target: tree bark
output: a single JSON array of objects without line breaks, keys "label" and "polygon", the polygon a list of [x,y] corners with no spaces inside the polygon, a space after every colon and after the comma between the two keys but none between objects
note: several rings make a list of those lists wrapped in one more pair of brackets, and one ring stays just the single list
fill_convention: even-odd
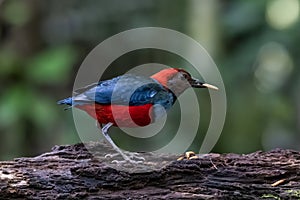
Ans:
[{"label": "tree bark", "polygon": [[7,199],[300,199],[300,152],[289,150],[276,149],[268,152],[257,152],[245,155],[229,154],[206,154],[197,159],[176,161],[178,155],[139,153],[147,160],[139,164],[117,164],[111,162],[112,158],[104,158],[105,154],[112,153],[109,147],[105,142],[58,146],[53,147],[51,151],[36,157],[28,158],[18,158],[11,161],[0,161],[0,199]]}]

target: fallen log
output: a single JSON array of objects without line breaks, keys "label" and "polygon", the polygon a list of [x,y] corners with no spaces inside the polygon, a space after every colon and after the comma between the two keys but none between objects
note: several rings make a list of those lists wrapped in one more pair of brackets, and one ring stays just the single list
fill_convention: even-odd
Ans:
[{"label": "fallen log", "polygon": [[260,151],[245,155],[231,154],[210,154],[200,155],[198,159],[176,161],[178,155],[139,153],[147,160],[143,163],[131,165],[112,163],[111,159],[104,156],[112,153],[109,146],[105,142],[91,143],[60,146],[53,147],[51,151],[35,157],[27,158],[17,158],[12,161],[0,161],[0,199],[300,199],[300,151],[276,149],[268,152]]}]

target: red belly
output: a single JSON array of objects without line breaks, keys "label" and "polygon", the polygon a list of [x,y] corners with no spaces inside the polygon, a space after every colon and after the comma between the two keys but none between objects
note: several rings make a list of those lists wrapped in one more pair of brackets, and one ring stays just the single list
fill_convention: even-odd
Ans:
[{"label": "red belly", "polygon": [[98,122],[102,124],[106,124],[110,122],[114,124],[114,126],[125,127],[130,127],[145,126],[150,124],[151,122],[152,104],[148,104],[139,106],[130,106],[118,105],[114,105],[86,104],[88,105],[75,106],[78,108],[87,112],[91,117],[95,118]]}]

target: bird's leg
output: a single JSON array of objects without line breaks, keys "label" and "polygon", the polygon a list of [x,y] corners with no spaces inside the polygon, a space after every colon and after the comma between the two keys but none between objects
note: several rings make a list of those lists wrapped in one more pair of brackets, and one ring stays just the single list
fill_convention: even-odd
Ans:
[{"label": "bird's leg", "polygon": [[[128,160],[129,162],[130,158],[121,151],[113,141],[109,135],[108,136],[108,132],[109,128],[114,124],[110,122],[107,124],[103,127],[102,127],[101,131],[102,129],[102,133],[108,142],[112,145],[113,149],[119,153],[124,159],[125,160],[127,161]],[[102,126],[101,124],[100,128]]]},{"label": "bird's leg", "polygon": [[[109,128],[114,124],[110,122],[109,123],[103,126],[103,128],[101,124],[99,124],[101,128],[102,132],[102,133],[108,142],[112,145],[113,149],[119,153],[124,159],[124,161],[118,161],[114,160],[113,162],[120,163],[125,162],[136,163],[134,164],[139,163],[143,161],[140,161],[133,160],[130,158],[137,158],[141,160],[146,160],[142,157],[140,157],[136,156],[136,153],[129,153],[129,156],[128,156],[115,144],[111,138],[108,133]],[[109,155],[112,157],[115,155]]]}]

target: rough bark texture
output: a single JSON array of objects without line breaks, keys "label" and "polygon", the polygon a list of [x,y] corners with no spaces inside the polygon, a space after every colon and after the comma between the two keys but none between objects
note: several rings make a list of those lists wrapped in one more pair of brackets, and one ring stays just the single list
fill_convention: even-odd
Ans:
[{"label": "rough bark texture", "polygon": [[[88,143],[87,145],[79,144],[53,147],[52,151],[33,158],[18,158],[13,161],[0,162],[0,199],[7,199],[125,199],[300,199],[300,152],[289,150],[276,149],[269,152],[256,152],[248,155],[226,154],[210,154],[202,155],[200,159],[176,161],[176,155],[164,155],[142,154],[147,160],[144,164],[126,165],[111,163],[111,159],[102,157],[107,153],[111,153],[105,143]],[[97,149],[103,151],[92,155],[87,148],[97,153]]]}]

